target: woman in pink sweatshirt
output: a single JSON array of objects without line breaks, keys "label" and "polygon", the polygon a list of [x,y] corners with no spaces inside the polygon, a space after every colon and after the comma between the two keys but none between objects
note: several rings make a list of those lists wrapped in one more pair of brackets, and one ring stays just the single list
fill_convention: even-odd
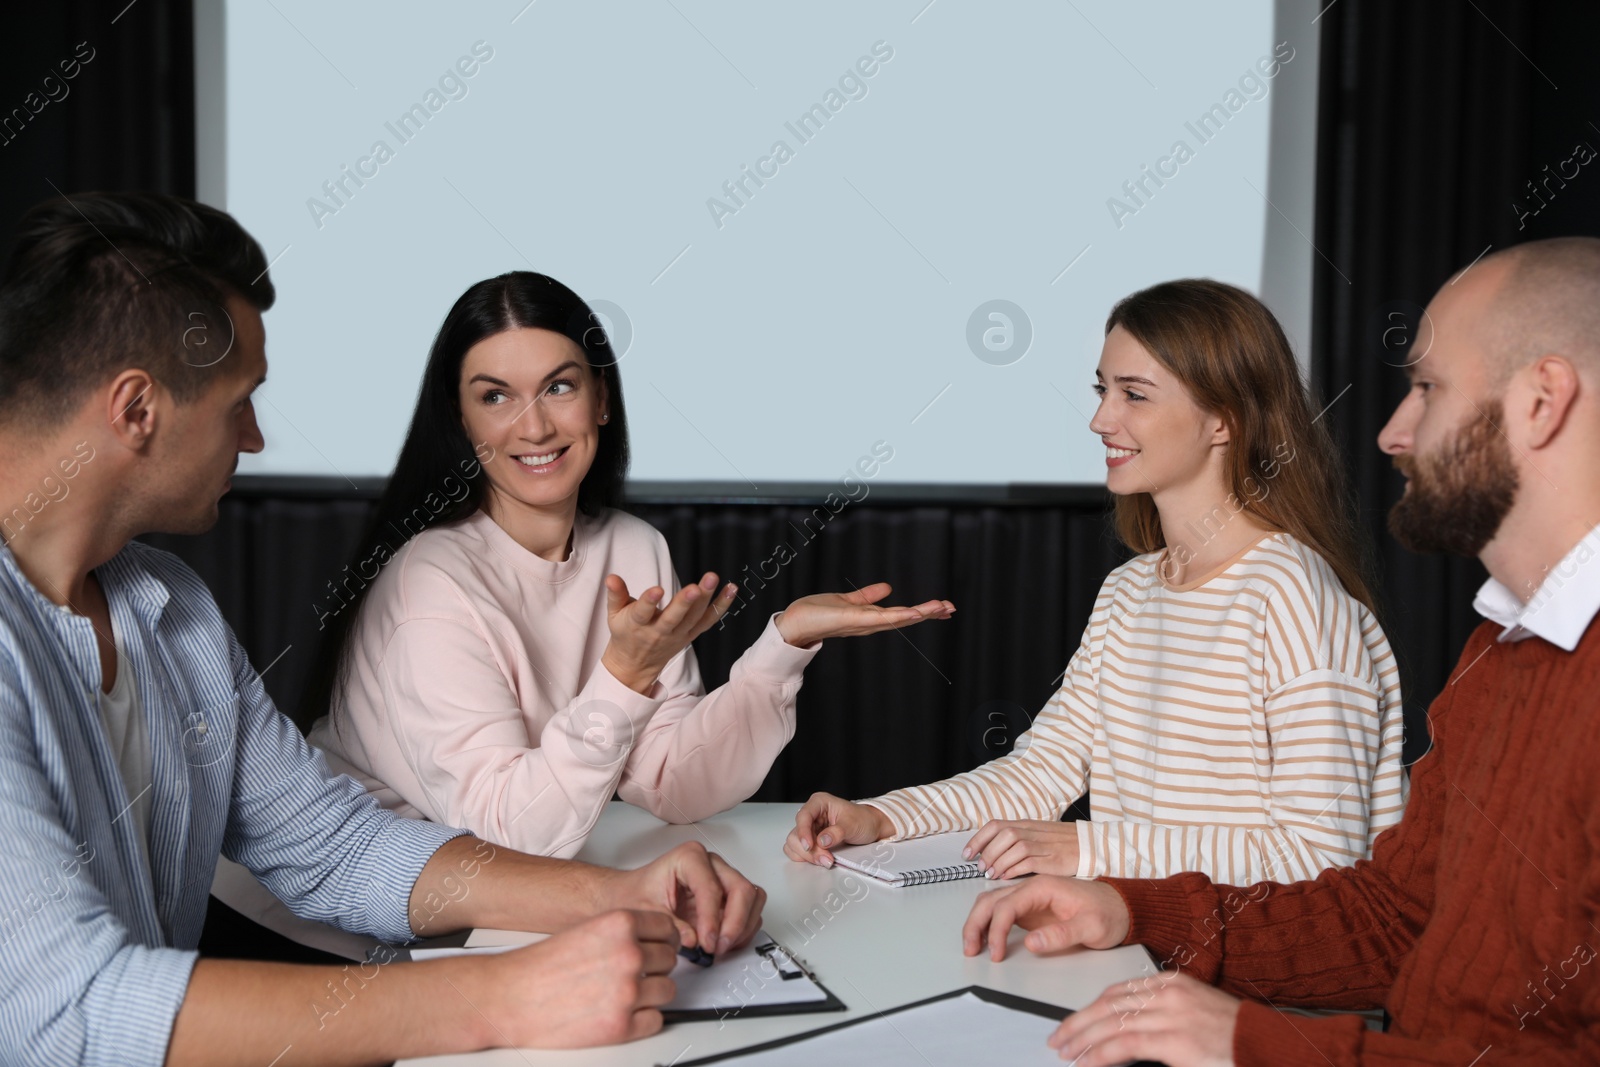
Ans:
[{"label": "woman in pink sweatshirt", "polygon": [[387,808],[468,829],[483,838],[527,852],[568,858],[579,850],[613,793],[670,822],[692,822],[731,807],[753,794],[795,729],[795,701],[805,667],[824,638],[869,633],[951,615],[953,605],[936,599],[914,607],[881,607],[888,585],[802,598],[774,616],[719,690],[705,694],[690,643],[729,610],[737,590],[710,573],[680,591],[664,537],[647,523],[609,507],[620,498],[629,450],[620,376],[606,332],[581,298],[553,278],[515,271],[473,285],[449,311],[431,350],[413,420],[372,527],[343,582],[351,597],[324,613],[325,639],[309,691],[309,707],[326,712],[310,733],[335,770],[356,776]]}]

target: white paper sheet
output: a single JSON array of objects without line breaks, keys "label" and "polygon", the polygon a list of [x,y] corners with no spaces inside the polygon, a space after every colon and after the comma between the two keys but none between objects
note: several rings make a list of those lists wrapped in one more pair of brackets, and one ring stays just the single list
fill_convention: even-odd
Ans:
[{"label": "white paper sheet", "polygon": [[[671,1011],[713,1010],[725,1014],[754,1005],[764,1006],[823,1002],[828,994],[801,971],[764,930],[742,948],[717,958],[710,967],[702,967],[680,957],[670,975],[677,986],[676,997],[662,1010]],[[495,945],[482,947],[415,949],[411,953],[413,960],[429,960],[455,956],[492,954],[520,947],[516,945]]]},{"label": "white paper sheet", "polygon": [[720,1063],[753,1067],[882,1067],[903,1064],[913,1067],[968,1067],[973,1064],[1035,1065],[1061,1067],[1062,1061],[1045,1043],[1059,1021],[991,1004],[969,993],[760,1052],[730,1057]]},{"label": "white paper sheet", "polygon": [[745,947],[717,958],[710,967],[702,967],[680,958],[671,976],[677,984],[677,996],[664,1010],[712,1010],[725,1013],[756,1005],[764,1006],[820,1002],[827,999],[827,993],[804,974],[763,930]]}]

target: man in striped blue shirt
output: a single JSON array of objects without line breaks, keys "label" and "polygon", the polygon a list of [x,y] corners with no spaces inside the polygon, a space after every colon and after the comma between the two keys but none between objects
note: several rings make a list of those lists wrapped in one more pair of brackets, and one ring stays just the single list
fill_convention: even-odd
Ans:
[{"label": "man in striped blue shirt", "polygon": [[[0,1064],[358,1063],[498,1045],[573,1046],[627,1040],[659,1029],[680,937],[721,951],[757,930],[764,893],[699,846],[681,846],[643,869],[625,872],[519,854],[438,825],[394,817],[348,778],[332,776],[274,704],[202,582],[176,558],[131,540],[145,531],[201,532],[213,524],[239,454],[263,448],[250,397],[267,373],[262,313],[275,299],[260,246],[222,211],[149,194],[87,194],[40,204],[23,221],[0,288],[0,802]],[[218,854],[246,866],[298,914],[397,943],[474,926],[563,932],[540,944],[494,957],[368,964],[358,970],[196,958]]]}]

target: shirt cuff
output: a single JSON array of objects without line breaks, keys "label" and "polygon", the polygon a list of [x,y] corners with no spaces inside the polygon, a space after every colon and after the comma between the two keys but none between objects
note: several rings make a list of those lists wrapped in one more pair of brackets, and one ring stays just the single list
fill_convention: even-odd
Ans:
[{"label": "shirt cuff", "polygon": [[406,818],[386,812],[394,820],[368,845],[367,852],[380,866],[369,882],[365,927],[371,935],[385,941],[404,943],[419,938],[411,926],[410,903],[412,893],[423,869],[439,849],[449,840],[468,835],[469,831],[433,822]]},{"label": "shirt cuff", "polygon": [[197,952],[130,944],[118,951],[86,990],[78,1014],[86,1022],[82,1063],[88,1064],[164,1063],[177,1015],[187,995],[191,975],[198,958]]},{"label": "shirt cuff", "polygon": [[1076,877],[1082,879],[1091,878],[1094,865],[1094,841],[1089,820],[1079,820],[1074,823],[1077,834],[1078,858]]}]

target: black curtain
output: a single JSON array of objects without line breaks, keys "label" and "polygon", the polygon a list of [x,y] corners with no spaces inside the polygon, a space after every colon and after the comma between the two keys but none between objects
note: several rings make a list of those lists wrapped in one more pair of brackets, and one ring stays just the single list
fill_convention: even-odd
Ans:
[{"label": "black curtain", "polygon": [[8,5],[0,38],[0,250],[8,251],[17,221],[28,207],[53,195],[95,189],[138,189],[193,197],[195,186],[194,90],[191,3],[186,0],[114,0],[104,3],[69,2]]},{"label": "black curtain", "polygon": [[1565,183],[1553,183],[1541,210],[1527,187],[1570,158],[1578,141],[1600,150],[1600,84],[1592,51],[1600,33],[1595,5],[1487,0],[1404,3],[1340,0],[1322,18],[1312,382],[1332,406],[1327,416],[1348,460],[1363,518],[1378,549],[1389,636],[1403,667],[1408,713],[1407,756],[1412,761],[1426,749],[1424,709],[1440,691],[1471,630],[1481,621],[1470,605],[1486,574],[1476,560],[1413,555],[1388,536],[1383,523],[1404,482],[1376,446],[1376,437],[1407,389],[1406,365],[1422,306],[1452,274],[1486,252],[1531,239],[1566,234],[1600,235],[1600,162]]},{"label": "black curtain", "polygon": [[[797,800],[817,790],[860,796],[947,776],[1004,754],[1054,690],[1085,625],[1101,580],[1125,555],[1111,535],[1103,490],[1064,493],[1053,503],[996,506],[862,501],[848,506],[824,525],[812,513],[823,503],[633,503],[627,508],[664,532],[681,579],[693,580],[707,569],[741,583],[747,600],[740,612],[696,641],[696,654],[708,688],[724,683],[734,660],[757,638],[768,618],[798,596],[889,581],[897,604],[944,597],[959,605],[954,619],[868,637],[830,642],[808,669],[798,701],[798,731],[754,800]],[[299,486],[239,479],[240,487],[223,500],[219,525],[203,537],[149,536],[145,540],[183,556],[205,579],[260,670],[275,701],[305,727],[321,710],[298,707],[319,634],[319,616],[336,602],[327,583],[338,582],[373,504],[308,481]],[[767,573],[777,545],[788,545],[795,557],[761,588],[747,575]]]}]

